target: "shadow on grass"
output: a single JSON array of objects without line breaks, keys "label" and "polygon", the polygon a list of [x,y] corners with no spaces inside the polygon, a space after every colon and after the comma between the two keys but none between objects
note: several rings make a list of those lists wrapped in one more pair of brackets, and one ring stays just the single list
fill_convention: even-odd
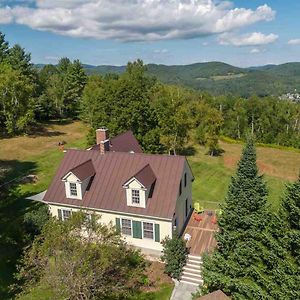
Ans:
[{"label": "shadow on grass", "polygon": [[192,156],[196,154],[196,151],[195,147],[191,146],[189,146],[184,148],[180,151],[181,152],[178,154],[182,155],[187,156]]},{"label": "shadow on grass", "polygon": [[[28,238],[24,229],[23,222],[24,215],[29,209],[34,207],[36,203],[25,199],[27,195],[21,194],[16,181],[11,181],[13,182],[1,186],[0,191],[0,299],[11,299],[13,295],[10,294],[9,287],[10,284],[14,283],[14,279],[13,275],[16,270],[16,264],[22,253],[23,248],[29,243]],[[1,182],[9,182],[12,178],[27,174],[35,171],[37,165],[33,162],[21,162],[15,160],[11,161],[0,161],[0,170],[2,170],[0,177]]]}]

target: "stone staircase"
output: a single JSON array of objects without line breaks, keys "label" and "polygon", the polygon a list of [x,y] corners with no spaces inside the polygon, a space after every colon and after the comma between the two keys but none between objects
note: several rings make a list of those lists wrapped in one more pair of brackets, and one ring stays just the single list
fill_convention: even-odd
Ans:
[{"label": "stone staircase", "polygon": [[202,277],[201,273],[202,259],[200,256],[196,256],[188,255],[188,259],[186,264],[183,269],[183,271],[180,282],[197,286],[203,283]]}]

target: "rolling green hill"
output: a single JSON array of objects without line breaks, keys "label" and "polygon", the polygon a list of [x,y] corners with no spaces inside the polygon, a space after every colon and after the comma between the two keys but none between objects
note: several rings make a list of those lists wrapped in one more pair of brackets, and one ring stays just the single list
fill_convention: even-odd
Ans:
[{"label": "rolling green hill", "polygon": [[[207,91],[212,94],[216,95],[229,94],[237,95],[245,97],[255,94],[261,96],[273,95],[278,96],[289,92],[293,92],[295,89],[300,90],[300,62],[278,65],[269,65],[258,67],[244,68],[240,68],[220,62],[209,62],[207,63],[199,63],[188,65],[172,65],[172,66],[152,64],[147,65],[147,70],[148,74],[157,77],[161,82],[172,84],[179,84],[199,90]],[[125,66],[98,66],[84,65],[87,73],[91,74],[95,73],[104,75],[110,73],[120,74],[125,71]]]},{"label": "rolling green hill", "polygon": [[[147,64],[147,72],[150,76],[154,76],[163,83],[174,84],[178,84],[198,90],[206,91],[214,95],[221,95],[230,94],[244,97],[248,97],[252,95],[265,96],[271,95],[275,96],[279,96],[286,93],[292,93],[296,90],[300,91],[300,62],[294,62],[277,65],[268,65],[256,67],[242,68],[237,67],[221,62],[209,62],[205,63],[198,63],[187,65],[177,65]],[[117,74],[125,72],[126,66],[101,65],[98,66],[83,64],[87,74],[99,74],[104,75],[112,73]],[[43,63],[34,66],[39,69],[43,67]]]}]

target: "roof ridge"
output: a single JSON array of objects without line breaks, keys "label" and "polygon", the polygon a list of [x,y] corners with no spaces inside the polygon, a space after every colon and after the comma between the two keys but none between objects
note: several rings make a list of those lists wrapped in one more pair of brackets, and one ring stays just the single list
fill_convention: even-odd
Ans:
[{"label": "roof ridge", "polygon": [[133,134],[134,135],[132,130],[128,130],[124,132],[110,138],[111,141],[113,139],[121,136],[128,133],[129,132]]},{"label": "roof ridge", "polygon": [[135,173],[132,177],[134,177],[140,173],[148,166],[150,167],[153,173],[154,173],[153,169],[152,169],[150,164],[148,163],[143,167],[139,170],[139,171]]},{"label": "roof ridge", "polygon": [[[178,158],[182,158],[186,159],[186,156],[184,155],[171,155],[167,154],[151,153],[143,153],[133,152],[135,153],[125,152],[109,151],[104,154],[105,155],[126,155],[143,156],[158,156],[163,157]],[[91,150],[83,149],[66,149],[67,153],[68,151],[72,151],[83,152],[89,151]],[[99,156],[101,157],[100,154]]]},{"label": "roof ridge", "polygon": [[83,165],[89,161],[91,161],[93,165],[92,159],[90,157],[89,159],[83,162],[78,165],[77,165],[68,171],[70,172],[76,168],[77,168]]}]

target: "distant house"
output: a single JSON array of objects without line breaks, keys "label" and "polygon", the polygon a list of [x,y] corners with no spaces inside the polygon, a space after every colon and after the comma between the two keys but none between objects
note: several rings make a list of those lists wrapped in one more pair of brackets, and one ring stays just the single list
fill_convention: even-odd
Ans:
[{"label": "distant house", "polygon": [[157,155],[143,153],[141,148],[131,131],[126,132],[113,138],[109,138],[107,129],[101,128],[96,131],[97,144],[88,150],[67,150],[63,159],[42,201],[48,204],[51,214],[62,220],[68,219],[72,213],[84,208],[88,213],[96,213],[101,215],[100,221],[106,224],[113,223],[128,243],[139,248],[145,253],[152,255],[160,255],[162,248],[161,241],[167,236],[171,237],[174,229],[181,231],[192,209],[192,187],[193,175],[185,157],[181,156]]}]

